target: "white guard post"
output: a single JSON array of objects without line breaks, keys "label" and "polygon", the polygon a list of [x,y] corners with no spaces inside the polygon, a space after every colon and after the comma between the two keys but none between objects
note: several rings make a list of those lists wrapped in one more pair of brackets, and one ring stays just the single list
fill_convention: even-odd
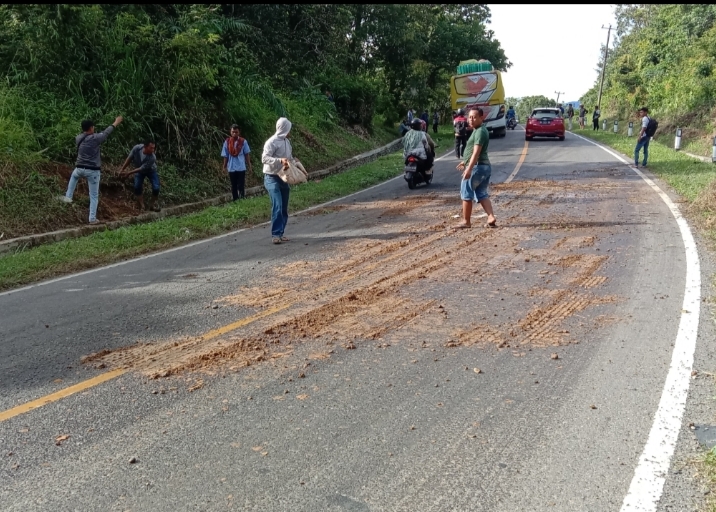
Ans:
[{"label": "white guard post", "polygon": [[674,147],[675,150],[678,151],[681,149],[682,128],[677,128],[676,133]]},{"label": "white guard post", "polygon": [[633,135],[633,122],[630,121],[628,124],[628,137],[632,137]]}]

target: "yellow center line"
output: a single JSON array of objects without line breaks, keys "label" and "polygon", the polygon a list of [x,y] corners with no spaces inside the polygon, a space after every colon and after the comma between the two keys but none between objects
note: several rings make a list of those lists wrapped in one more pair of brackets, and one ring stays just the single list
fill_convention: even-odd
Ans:
[{"label": "yellow center line", "polygon": [[124,374],[128,370],[124,369],[118,369],[104,373],[61,390],[29,402],[4,411],[0,412],[0,422],[30,411],[95,386]]},{"label": "yellow center line", "polygon": [[[117,369],[96,376],[59,391],[4,411],[0,411],[0,422],[62,399],[74,394],[88,389],[118,377],[130,370],[126,369]],[[209,331],[200,337],[202,341],[209,341],[260,319],[289,308],[297,303],[285,303]],[[511,181],[524,160],[527,152],[527,141],[517,166],[506,182]],[[354,278],[357,276],[346,276],[338,281],[343,282]],[[326,286],[313,291],[324,291],[332,286]]]},{"label": "yellow center line", "polygon": [[251,323],[262,318],[291,307],[294,303],[288,303],[282,305],[276,306],[229,324],[209,331],[201,337],[203,341],[208,341]]},{"label": "yellow center line", "polygon": [[519,160],[515,168],[508,178],[506,179],[504,183],[510,183],[514,178],[520,169],[526,158],[528,150],[528,141],[525,141],[524,147]]},{"label": "yellow center line", "polygon": [[[60,400],[74,394],[88,389],[113,379],[122,375],[128,371],[127,369],[117,369],[96,376],[48,395],[4,411],[0,411],[0,422],[4,421],[43,406]],[[203,341],[208,341],[258,320],[272,314],[289,308],[292,304],[289,303],[271,308],[256,314],[218,328],[209,331],[201,337]]]}]

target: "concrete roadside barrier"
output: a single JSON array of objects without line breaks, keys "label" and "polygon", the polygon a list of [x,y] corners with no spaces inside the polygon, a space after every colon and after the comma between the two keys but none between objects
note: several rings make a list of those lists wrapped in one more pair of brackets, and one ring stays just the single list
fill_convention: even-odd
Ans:
[{"label": "concrete roadside barrier", "polygon": [[[99,225],[87,225],[44,233],[30,235],[4,240],[0,238],[0,254],[18,251],[41,245],[84,236],[100,231],[117,229],[124,226],[154,221],[167,217],[176,216],[198,211],[207,207],[221,205],[232,201],[231,193],[227,193],[220,196],[202,201],[163,208],[160,212],[148,212]],[[395,152],[402,147],[402,139],[397,139],[386,145],[352,157],[324,169],[308,173],[309,181],[344,172],[377,159],[382,156]],[[245,193],[246,197],[262,195],[266,192],[263,186],[257,186],[246,189]]]}]

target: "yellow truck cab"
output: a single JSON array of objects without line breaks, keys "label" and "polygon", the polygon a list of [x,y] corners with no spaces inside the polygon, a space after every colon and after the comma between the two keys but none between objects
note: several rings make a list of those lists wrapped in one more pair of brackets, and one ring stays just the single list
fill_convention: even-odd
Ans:
[{"label": "yellow truck cab", "polygon": [[504,137],[506,133],[506,125],[505,112],[506,112],[504,87],[500,72],[494,68],[488,60],[471,60],[461,61],[457,68],[457,74],[451,77],[450,85],[452,109],[456,110],[462,107],[466,112],[473,107],[481,107],[485,115],[484,126],[497,137]]}]

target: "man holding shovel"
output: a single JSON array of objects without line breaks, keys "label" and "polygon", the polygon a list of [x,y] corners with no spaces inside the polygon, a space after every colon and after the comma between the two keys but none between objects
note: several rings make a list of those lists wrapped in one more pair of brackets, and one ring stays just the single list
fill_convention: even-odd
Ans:
[{"label": "man holding shovel", "polygon": [[[156,162],[155,147],[155,142],[148,138],[143,144],[135,145],[120,170],[120,176],[126,177],[134,174],[134,193],[139,211],[144,211],[143,185],[145,178],[149,179],[152,189],[152,197],[149,205],[149,209],[156,212],[160,211],[160,207],[155,203],[159,195],[160,185]],[[124,169],[128,167],[132,163],[133,170],[124,172]]]}]

